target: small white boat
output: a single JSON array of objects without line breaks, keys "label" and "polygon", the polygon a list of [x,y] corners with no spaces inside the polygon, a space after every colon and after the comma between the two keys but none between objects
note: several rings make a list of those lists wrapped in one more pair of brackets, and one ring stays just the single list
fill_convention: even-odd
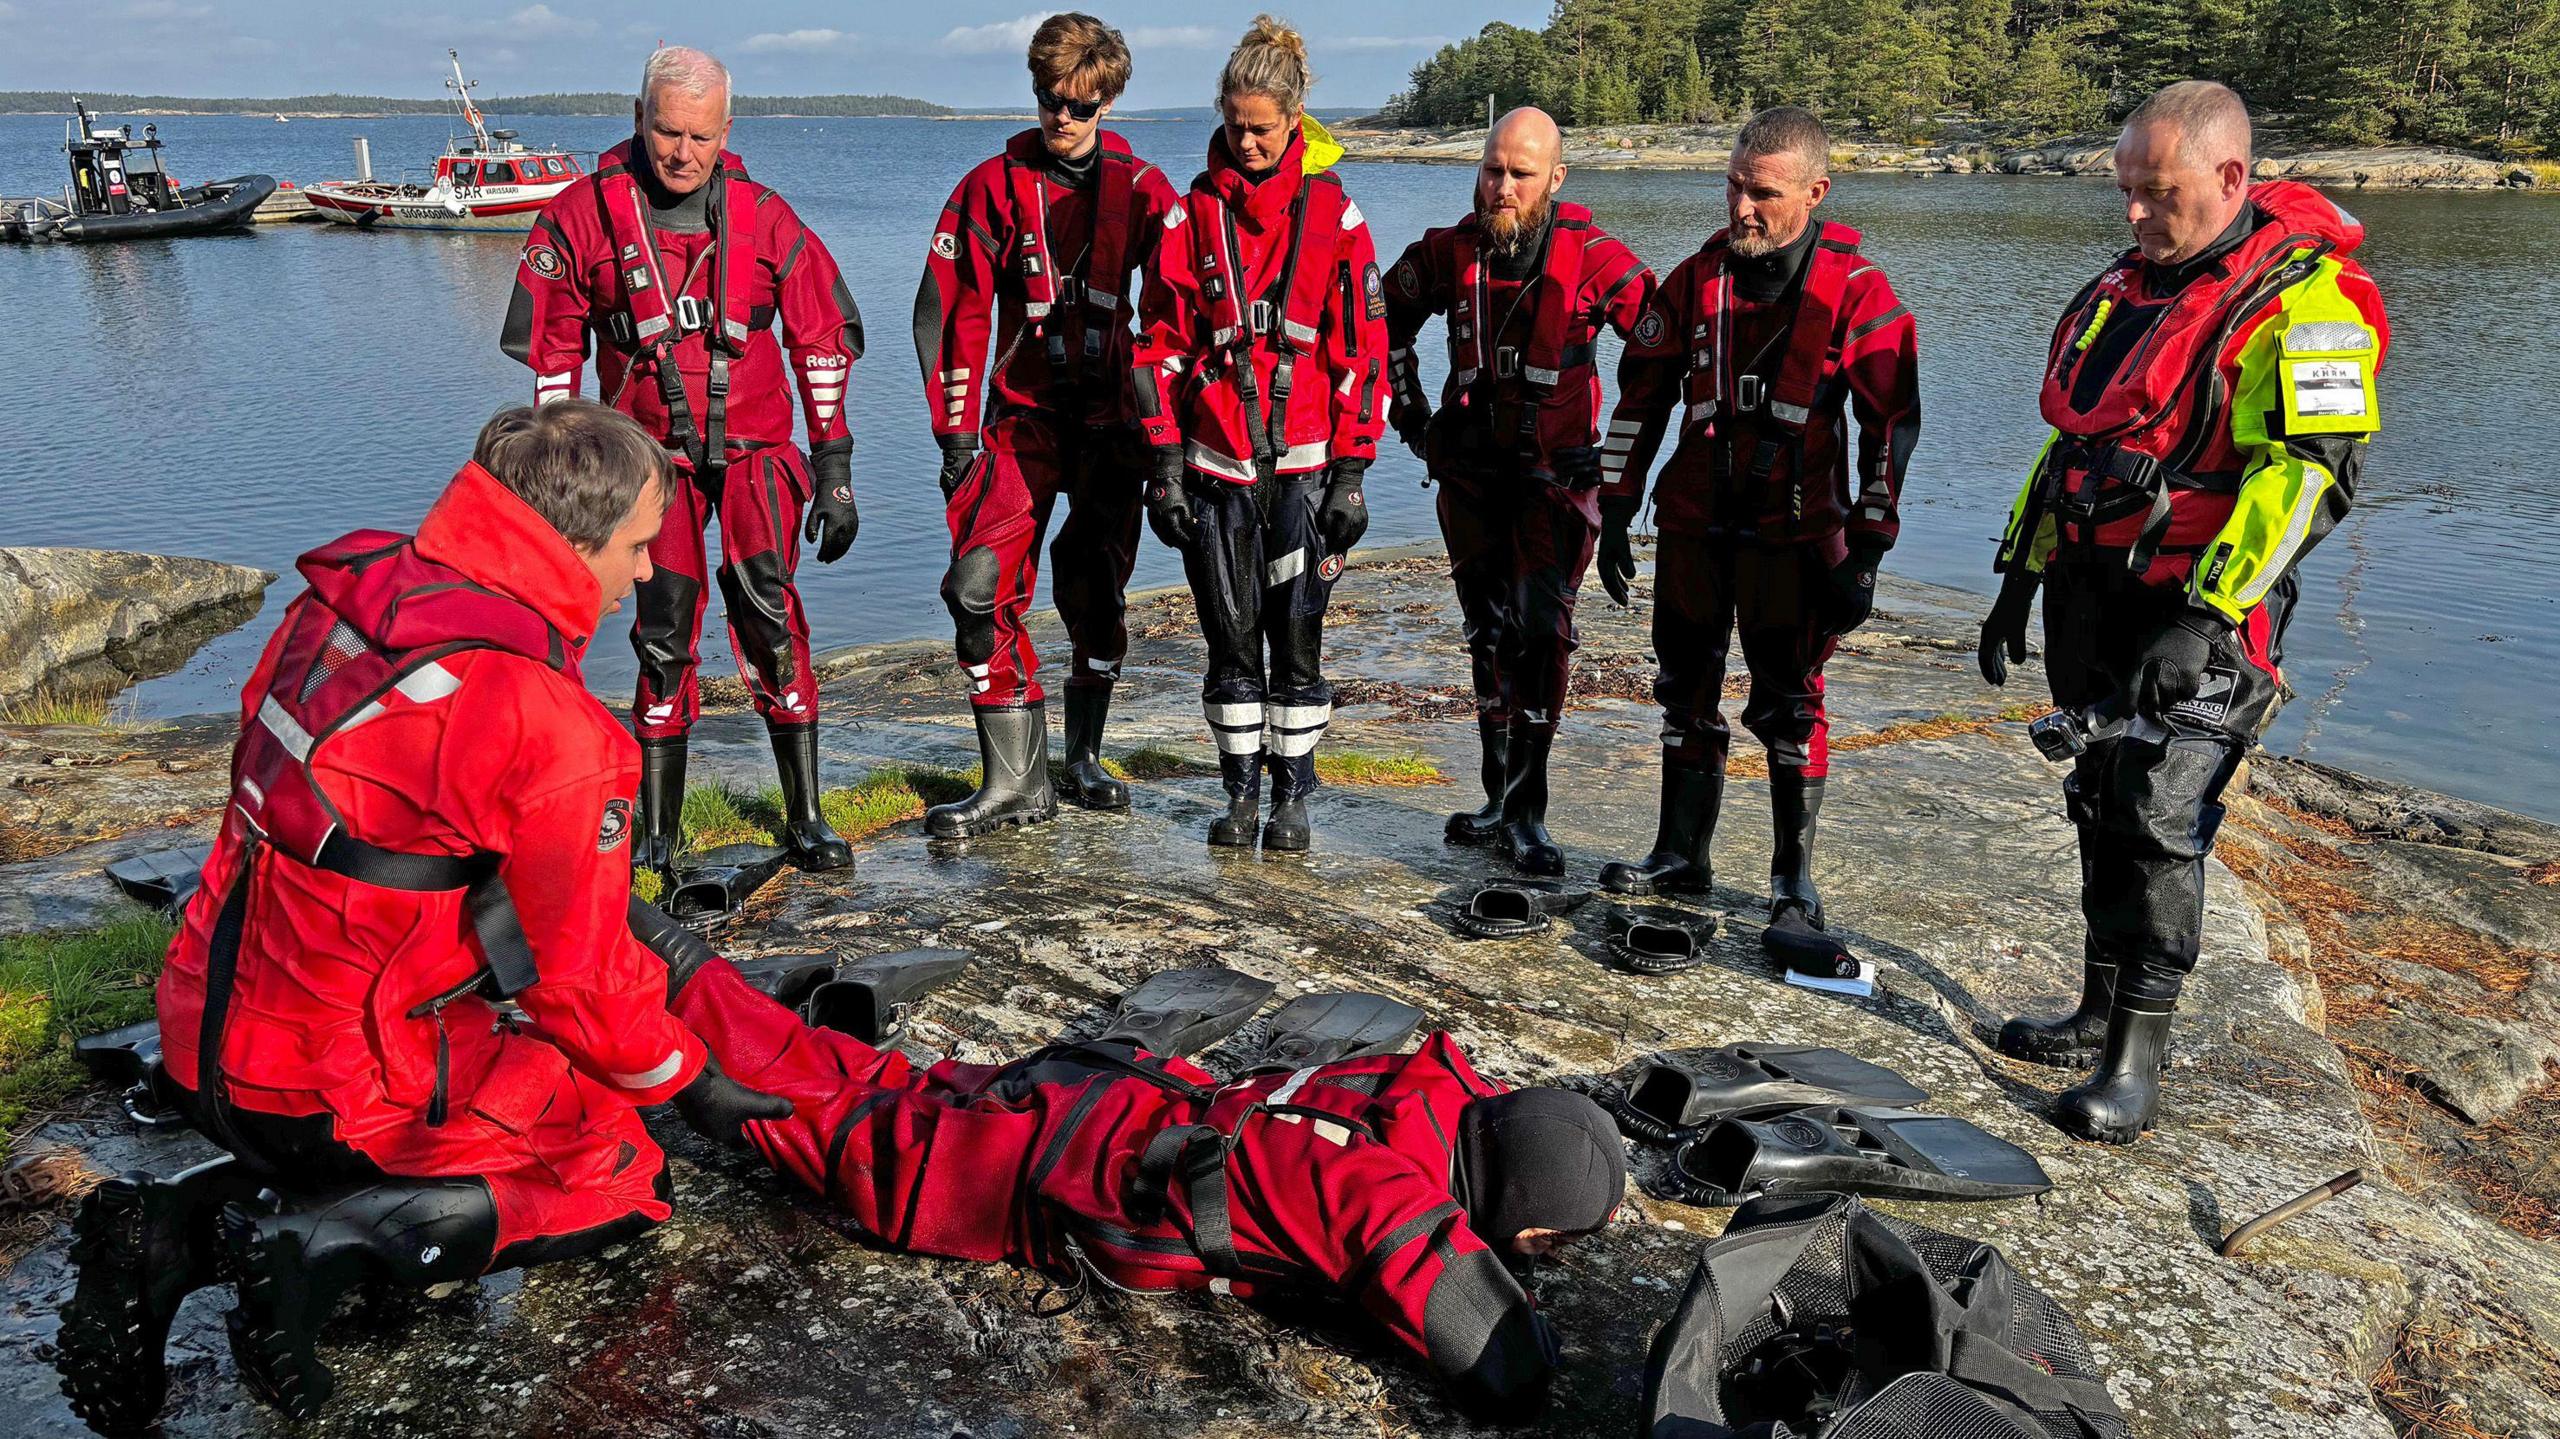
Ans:
[{"label": "small white boat", "polygon": [[449,51],[453,72],[445,87],[456,92],[460,114],[470,131],[470,140],[449,144],[428,184],[377,181],[368,172],[357,179],[316,182],[303,190],[312,210],[328,219],[365,228],[527,232],[544,206],[584,172],[573,154],[556,148],[530,148],[517,142],[514,130],[490,129],[468,93],[477,83],[465,80],[455,52]]}]

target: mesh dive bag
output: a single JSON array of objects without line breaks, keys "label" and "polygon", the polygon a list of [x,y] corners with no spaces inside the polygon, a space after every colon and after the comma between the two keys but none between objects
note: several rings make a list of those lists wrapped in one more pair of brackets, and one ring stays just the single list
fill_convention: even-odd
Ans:
[{"label": "mesh dive bag", "polygon": [[1639,1439],[2127,1439],[2131,1431],[2099,1378],[2088,1346],[2074,1322],[1989,1245],[1878,1214],[1853,1196],[1820,1194],[1752,1200],[1702,1253],[1686,1292],[1651,1346]]}]

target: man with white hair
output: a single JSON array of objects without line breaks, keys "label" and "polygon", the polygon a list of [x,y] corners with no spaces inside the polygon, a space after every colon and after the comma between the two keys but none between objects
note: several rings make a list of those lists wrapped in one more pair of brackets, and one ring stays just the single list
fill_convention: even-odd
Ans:
[{"label": "man with white hair", "polygon": [[2280,651],[2302,557],[2348,512],[2365,447],[2379,426],[2374,382],[2390,336],[2377,287],[2351,256],[2365,235],[2355,218],[2299,182],[2250,185],[2251,125],[2241,98],[2221,84],[2190,80],[2165,87],[2131,115],[2113,154],[2134,245],[2068,305],[2053,338],[2039,403],[2053,434],[2015,501],[1995,566],[2006,579],[1981,635],[1980,668],[1994,685],[2026,654],[2026,627],[2039,583],[2045,587],[2046,672],[2060,715],[2040,727],[2039,747],[2074,764],[2063,794],[2079,834],[2085,938],[2083,995],[2060,1020],[2012,1019],[1997,1041],[2014,1058],[2097,1072],[2059,1097],[2054,1121],[2079,1138],[2129,1144],[2153,1123],[2171,1013],[2199,954],[2205,860],[2223,812],[2218,796],[2281,702]]},{"label": "man with white hair", "polygon": [[[1603,466],[1597,442],[1601,400],[1595,342],[1603,328],[1628,336],[1654,298],[1655,276],[1629,248],[1597,227],[1587,209],[1557,199],[1566,177],[1560,130],[1544,111],[1525,107],[1509,113],[1489,132],[1477,177],[1472,213],[1456,225],[1429,230],[1404,252],[1385,280],[1392,423],[1441,484],[1439,515],[1472,662],[1487,805],[1451,816],[1444,833],[1454,843],[1498,846],[1510,864],[1530,874],[1561,875],[1565,860],[1545,831],[1549,759],[1577,642],[1572,611],[1596,543]],[[1412,346],[1424,321],[1446,313],[1450,368],[1436,418],[1420,386]]]},{"label": "man with white hair", "polygon": [[1839,639],[1869,617],[1880,560],[1899,534],[1899,495],[1920,430],[1915,323],[1856,230],[1816,217],[1830,190],[1827,131],[1815,115],[1793,106],[1760,111],[1739,133],[1727,172],[1728,225],[1674,271],[1625,352],[1607,448],[1599,561],[1603,580],[1619,598],[1636,570],[1628,531],[1643,502],[1647,467],[1668,429],[1676,443],[1653,490],[1658,540],[1653,637],[1659,665],[1655,694],[1664,711],[1661,813],[1653,849],[1640,860],[1603,867],[1600,884],[1616,893],[1706,895],[1713,885],[1710,858],[1731,738],[1720,704],[1730,647],[1737,632],[1751,687],[1739,718],[1766,749],[1774,837],[1765,949],[1788,966],[1823,974],[1848,956],[1829,930],[1812,869],[1815,832],[1830,773],[1823,670]]},{"label": "man with white hair", "polygon": [[[856,537],[845,382],[864,341],[859,314],[831,254],[779,195],[747,178],[742,162],[725,148],[731,124],[730,77],[719,61],[702,51],[671,46],[650,55],[634,110],[636,132],[548,205],[528,237],[500,343],[535,372],[538,402],[574,393],[592,334],[602,397],[658,435],[682,474],[639,595],[633,641],[640,663],[633,719],[644,757],[636,866],[667,871],[678,842],[689,730],[699,715],[698,648],[708,574],[703,528],[718,517],[724,557],[717,575],[740,672],[770,733],[782,783],[787,847],[804,870],[850,867],[851,852],[820,815],[816,741],[817,695],[805,614],[793,579],[800,542],[812,544],[821,563],[839,560]],[[809,447],[806,461],[792,442],[795,382]]]}]

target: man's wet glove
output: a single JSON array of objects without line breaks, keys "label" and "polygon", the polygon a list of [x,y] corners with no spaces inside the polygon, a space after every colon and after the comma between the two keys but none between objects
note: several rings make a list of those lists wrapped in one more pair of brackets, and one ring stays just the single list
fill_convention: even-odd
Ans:
[{"label": "man's wet glove", "polygon": [[1433,410],[1418,384],[1409,388],[1399,387],[1391,394],[1388,415],[1388,422],[1398,437],[1417,458],[1427,459],[1428,432]]},{"label": "man's wet glove", "polygon": [[853,544],[860,524],[851,483],[851,437],[820,444],[810,452],[809,467],[815,491],[803,532],[803,541],[813,546],[819,563],[831,564],[843,557]]},{"label": "man's wet glove", "polygon": [[791,1117],[794,1108],[787,1099],[748,1088],[727,1077],[714,1060],[707,1059],[698,1076],[675,1095],[672,1101],[683,1121],[698,1134],[714,1142],[732,1148],[748,1147],[742,1125],[755,1120],[779,1120]]},{"label": "man's wet glove", "polygon": [[978,457],[978,451],[974,445],[962,446],[949,446],[943,449],[938,482],[941,492],[947,501],[967,478]]},{"label": "man's wet glove", "polygon": [[1159,446],[1154,451],[1154,468],[1146,490],[1145,501],[1150,527],[1161,542],[1178,551],[1187,551],[1198,539],[1197,521],[1185,487],[1185,465],[1181,450],[1172,446]]},{"label": "man's wet glove", "polygon": [[2144,651],[2135,669],[2134,686],[2137,713],[2166,723],[2170,709],[2195,696],[2216,643],[2229,629],[2218,620],[2191,609],[2156,634]]},{"label": "man's wet glove", "polygon": [[2039,580],[2038,574],[2021,566],[2007,573],[1992,610],[1981,626],[1978,648],[1978,667],[1986,681],[1995,686],[2005,686],[2010,663],[2023,662],[2027,654],[2027,629]]},{"label": "man's wet glove", "polygon": [[1329,470],[1323,498],[1317,517],[1317,527],[1329,556],[1346,556],[1365,534],[1369,524],[1363,489],[1367,460],[1346,458],[1333,461]]},{"label": "man's wet glove", "polygon": [[1844,635],[1864,624],[1872,616],[1875,588],[1883,547],[1853,536],[1848,553],[1831,571],[1829,576],[1833,590],[1830,629],[1834,635]]},{"label": "man's wet glove", "polygon": [[1605,498],[1600,502],[1601,524],[1596,559],[1602,586],[1612,602],[1622,608],[1630,606],[1631,584],[1637,572],[1630,530],[1642,501],[1630,498]]}]

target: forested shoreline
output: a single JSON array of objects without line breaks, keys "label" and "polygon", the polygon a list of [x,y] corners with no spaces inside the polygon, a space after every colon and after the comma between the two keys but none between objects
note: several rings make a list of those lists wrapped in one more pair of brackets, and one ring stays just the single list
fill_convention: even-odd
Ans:
[{"label": "forested shoreline", "polygon": [[2339,0],[1561,0],[1539,32],[1497,22],[1421,64],[1382,114],[1393,125],[1481,125],[1489,94],[1498,108],[1537,103],[1569,125],[1717,122],[1773,104],[1795,103],[1899,143],[1927,142],[1956,114],[2022,141],[2084,132],[2118,118],[2163,83],[2182,78],[2221,79],[2301,138],[2348,144],[2405,143],[2462,148],[2519,159],[2560,153],[2560,0],[2406,0],[2380,5]]},{"label": "forested shoreline", "polygon": [[[76,94],[94,114],[264,114],[350,116],[450,113],[453,98],[419,99],[330,93],[266,98],[214,98],[86,92],[0,91],[0,113],[67,114]],[[734,100],[735,113],[742,116],[939,116],[957,113],[949,107],[909,97],[890,95],[754,96],[740,94]],[[632,102],[629,94],[613,92],[565,92],[481,99],[476,103],[490,116],[575,116],[628,114]]]}]

